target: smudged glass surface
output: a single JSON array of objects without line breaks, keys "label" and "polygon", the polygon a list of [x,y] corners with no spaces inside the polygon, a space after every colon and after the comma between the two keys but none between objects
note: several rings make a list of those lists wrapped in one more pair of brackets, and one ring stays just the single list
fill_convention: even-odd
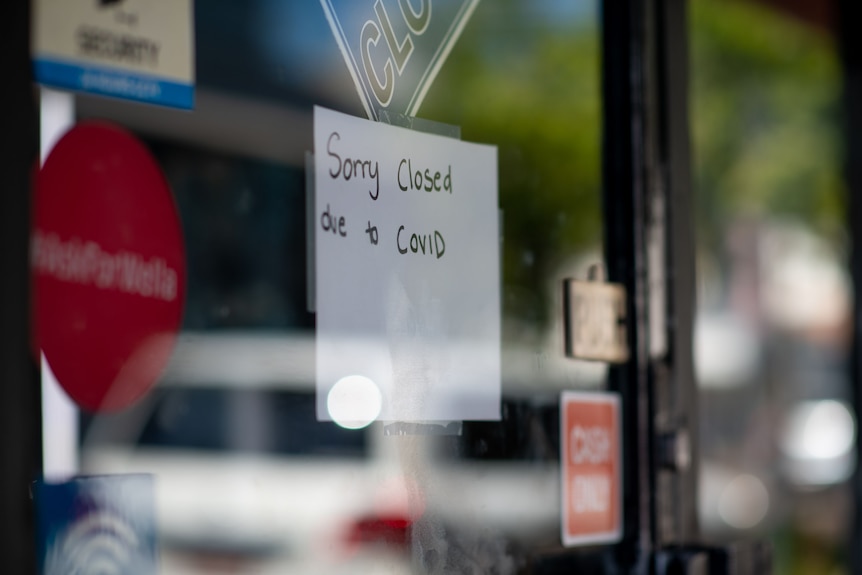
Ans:
[{"label": "smudged glass surface", "polygon": [[183,327],[172,360],[156,389],[136,406],[114,415],[80,413],[80,471],[89,474],[144,472],[154,476],[162,573],[259,572],[300,573],[524,573],[537,558],[560,548],[559,392],[565,389],[602,389],[606,368],[565,358],[562,337],[562,278],[586,278],[588,265],[601,262],[600,165],[600,58],[597,2],[487,0],[479,2],[415,115],[468,140],[498,147],[499,213],[486,214],[501,221],[501,421],[415,422],[341,426],[315,418],[315,322],[308,220],[306,152],[312,150],[312,108],[316,104],[364,118],[365,109],[319,2],[199,0],[196,6],[197,99],[195,111],[187,113],[77,95],[76,117],[116,120],[140,137],[157,159],[177,200],[186,245],[188,285]]}]

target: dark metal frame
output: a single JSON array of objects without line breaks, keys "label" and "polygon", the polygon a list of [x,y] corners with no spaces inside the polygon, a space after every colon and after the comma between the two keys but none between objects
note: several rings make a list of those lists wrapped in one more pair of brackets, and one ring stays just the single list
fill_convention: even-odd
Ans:
[{"label": "dark metal frame", "polygon": [[[844,174],[847,185],[847,224],[851,239],[850,269],[852,276],[854,301],[852,343],[850,354],[849,378],[851,385],[851,399],[857,422],[857,439],[855,443],[856,462],[862,462],[862,443],[859,439],[858,423],[862,412],[862,315],[859,308],[862,303],[862,195],[862,94],[862,41],[852,18],[854,3],[848,0],[838,0],[837,28],[843,71],[843,100],[845,156]],[[862,573],[862,513],[862,469],[858,463],[852,480],[854,503],[850,538],[846,543],[852,573]]]},{"label": "dark metal frame", "polygon": [[649,324],[644,219],[647,188],[646,115],[648,53],[647,40],[647,12],[651,2],[647,0],[603,2],[603,111],[604,115],[603,182],[604,248],[609,281],[624,285],[628,295],[629,363],[610,369],[610,387],[621,394],[623,413],[623,538],[616,557],[620,565],[639,573],[647,573],[649,559],[654,542],[653,472],[653,423],[650,416],[652,400],[647,341]]},{"label": "dark metal frame", "polygon": [[603,174],[604,246],[608,280],[626,287],[629,362],[610,368],[609,387],[621,394],[623,409],[623,540],[614,547],[570,551],[545,558],[534,568],[533,573],[597,572],[638,574],[729,572],[727,552],[698,546],[697,501],[697,433],[698,409],[692,353],[695,284],[688,116],[688,40],[686,0],[617,0],[602,2]]},{"label": "dark metal frame", "polygon": [[[670,519],[669,532],[660,538],[664,544],[692,544],[698,539],[697,505],[697,488],[699,469],[698,431],[699,407],[693,360],[694,317],[696,304],[695,259],[689,117],[689,77],[687,3],[683,0],[665,0],[657,15],[656,28],[660,39],[658,80],[660,105],[658,109],[660,181],[666,202],[668,239],[667,246],[668,323],[669,339],[666,361],[669,370],[668,379],[656,407],[660,428],[660,476],[662,501],[674,516]],[[688,461],[677,460],[688,449]]]},{"label": "dark metal frame", "polygon": [[20,575],[36,573],[35,524],[29,492],[30,484],[41,472],[41,397],[38,365],[31,351],[30,336],[29,236],[31,175],[38,159],[38,119],[30,66],[30,1],[13,0],[2,4],[0,21],[5,23],[0,61],[5,80],[3,99],[5,117],[0,135],[0,161],[3,167],[0,194],[0,554],[3,574]]},{"label": "dark metal frame", "polygon": [[629,0],[603,3],[604,145],[604,207],[605,251],[609,280],[624,284],[628,292],[630,363],[612,369],[610,385],[622,393],[624,414],[624,539],[616,553],[621,568],[642,574],[669,564],[666,551],[692,544],[698,537],[696,510],[696,445],[697,401],[691,348],[694,305],[694,264],[688,123],[687,16],[685,0]]}]

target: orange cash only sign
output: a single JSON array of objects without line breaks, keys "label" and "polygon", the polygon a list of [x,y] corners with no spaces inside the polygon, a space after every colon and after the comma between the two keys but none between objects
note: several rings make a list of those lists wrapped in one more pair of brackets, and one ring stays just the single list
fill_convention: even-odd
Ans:
[{"label": "orange cash only sign", "polygon": [[565,546],[587,545],[618,542],[622,535],[621,492],[620,402],[618,395],[609,393],[591,393],[563,392],[561,398],[561,433],[562,541]]}]

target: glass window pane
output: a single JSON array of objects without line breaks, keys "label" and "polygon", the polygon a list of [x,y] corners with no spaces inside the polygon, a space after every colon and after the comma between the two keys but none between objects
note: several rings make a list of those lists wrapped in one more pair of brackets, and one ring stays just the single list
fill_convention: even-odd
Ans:
[{"label": "glass window pane", "polygon": [[[513,1],[478,2],[416,114],[436,126],[455,126],[463,140],[497,147],[500,211],[483,215],[501,221],[502,417],[500,421],[455,421],[387,428],[383,421],[355,431],[317,419],[315,411],[315,314],[309,300],[314,292],[306,153],[313,149],[313,106],[322,106],[364,118],[366,111],[320,2],[198,0],[195,8],[196,108],[186,112],[85,95],[75,96],[76,120],[99,119],[123,125],[146,145],[166,177],[178,206],[187,262],[187,287],[182,328],[170,362],[154,390],[134,406],[116,413],[80,413],[80,473],[91,474],[153,473],[163,573],[259,572],[334,573],[516,572],[537,550],[560,546],[559,391],[566,389],[604,389],[606,366],[564,357],[562,279],[587,277],[588,267],[602,262],[600,195],[600,45],[597,2]],[[400,2],[416,15],[418,2]]]}]

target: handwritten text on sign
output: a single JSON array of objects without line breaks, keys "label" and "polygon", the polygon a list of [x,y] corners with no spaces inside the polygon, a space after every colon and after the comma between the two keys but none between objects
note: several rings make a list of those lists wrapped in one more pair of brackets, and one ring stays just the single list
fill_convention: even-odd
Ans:
[{"label": "handwritten text on sign", "polygon": [[621,491],[620,468],[621,464],[619,428],[620,424],[620,409],[619,396],[608,393],[587,393],[563,392],[561,400],[561,410],[562,532],[563,545],[569,546],[616,542],[621,538],[622,526],[620,503]]},{"label": "handwritten text on sign", "polygon": [[494,148],[363,120],[315,107],[315,212],[318,418],[333,419],[327,401],[334,385],[354,375],[370,380],[381,394],[379,419],[417,421],[499,418],[500,358],[499,229],[497,199],[497,156]]}]

